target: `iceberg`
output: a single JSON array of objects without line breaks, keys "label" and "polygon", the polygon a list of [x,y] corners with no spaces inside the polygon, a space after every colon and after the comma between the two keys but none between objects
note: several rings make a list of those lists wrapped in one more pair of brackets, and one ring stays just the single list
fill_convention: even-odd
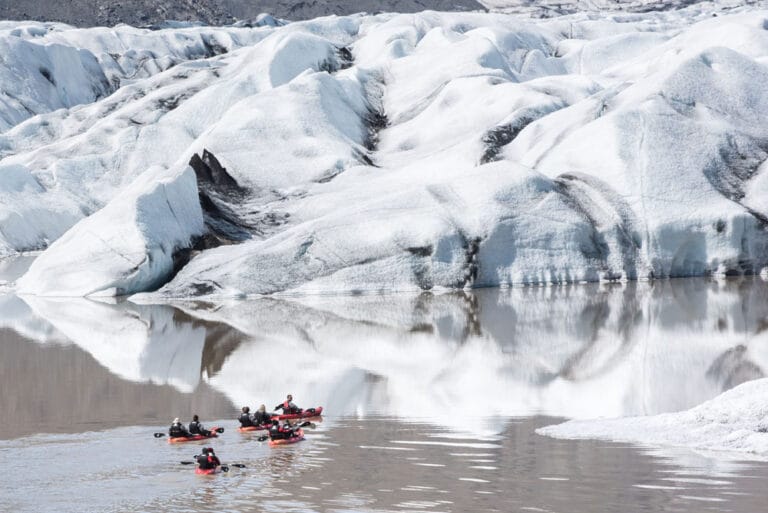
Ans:
[{"label": "iceberg", "polygon": [[768,459],[768,385],[768,378],[745,383],[687,411],[643,417],[630,417],[615,419],[574,420],[561,424],[537,429],[538,434],[557,438],[576,439],[592,438],[657,446],[669,446],[689,448],[698,451],[721,451],[764,460]]}]

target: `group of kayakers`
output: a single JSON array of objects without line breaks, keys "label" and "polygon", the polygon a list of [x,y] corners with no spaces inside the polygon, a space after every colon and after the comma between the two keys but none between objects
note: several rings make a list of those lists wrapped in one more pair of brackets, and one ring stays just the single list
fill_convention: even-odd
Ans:
[{"label": "group of kayakers", "polygon": [[[247,406],[243,406],[238,420],[241,425],[241,429],[255,427],[255,428],[268,429],[270,440],[282,440],[294,438],[299,428],[295,427],[287,418],[281,425],[279,420],[266,411],[266,407],[263,403],[254,414],[250,415],[250,408]],[[291,414],[300,414],[304,411],[293,403],[293,396],[289,393],[285,401],[275,406],[274,411],[282,409],[284,415]],[[308,411],[314,411],[314,409],[308,409]]]},{"label": "group of kayakers", "polygon": [[[268,413],[264,404],[260,405],[256,412],[251,415],[249,406],[243,406],[237,419],[240,424],[240,431],[248,431],[267,430],[271,445],[290,443],[303,439],[302,425],[295,425],[284,416],[290,416],[294,418],[303,418],[322,415],[322,407],[304,410],[298,407],[293,401],[293,396],[288,394],[286,400],[276,406],[273,411],[282,410],[282,415]],[[168,431],[169,441],[173,443],[216,437],[216,432],[222,433],[224,428],[205,429],[199,419],[198,415],[194,414],[187,428],[178,417],[174,419]],[[202,454],[195,456],[198,473],[214,473],[222,465],[211,446],[202,449]],[[308,421],[303,425],[311,425]],[[162,432],[155,435],[162,436]],[[283,419],[282,425],[279,419]],[[264,436],[261,440],[268,438]]]}]

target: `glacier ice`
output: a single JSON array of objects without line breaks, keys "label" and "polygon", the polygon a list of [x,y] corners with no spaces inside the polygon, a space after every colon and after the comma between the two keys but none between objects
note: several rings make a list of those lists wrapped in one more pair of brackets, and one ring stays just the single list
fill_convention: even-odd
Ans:
[{"label": "glacier ice", "polygon": [[702,451],[718,451],[736,453],[741,457],[755,457],[761,459],[768,457],[768,402],[766,398],[768,379],[761,379],[745,383],[687,411],[639,417],[630,417],[611,419],[574,420],[561,424],[538,429],[536,433],[557,438],[577,439],[592,438],[651,445],[681,447]]},{"label": "glacier ice", "polygon": [[[69,296],[142,293],[137,302],[200,296],[241,297],[266,294],[359,293],[757,273],[768,266],[767,102],[763,90],[768,74],[768,11],[745,5],[712,15],[711,2],[659,13],[582,14],[535,21],[505,14],[443,13],[356,15],[261,27],[179,27],[147,32],[129,27],[79,29],[53,24],[32,25],[48,32],[0,27],[0,42],[30,47],[25,63],[3,68],[34,83],[23,103],[41,106],[26,114],[9,109],[0,139],[0,255],[44,249],[39,261],[18,284],[24,293]],[[205,212],[188,227],[175,230],[170,249],[134,244],[136,263],[162,254],[164,263],[133,274],[120,261],[124,251],[89,253],[90,237],[130,239],[139,227],[166,237],[167,213],[128,220],[111,204],[129,201],[131,183],[151,168],[175,170],[197,156],[208,155],[237,182],[237,194],[210,193],[201,182],[182,197],[186,211]],[[234,230],[216,232],[217,242],[198,246],[182,269],[169,271],[170,255],[194,235],[208,241],[218,225],[208,200],[214,201]],[[55,83],[67,84],[68,98],[44,105],[38,99],[54,91],[39,66],[47,66]],[[52,63],[81,56],[72,74],[61,78]],[[70,278],[52,272],[59,261]]]}]

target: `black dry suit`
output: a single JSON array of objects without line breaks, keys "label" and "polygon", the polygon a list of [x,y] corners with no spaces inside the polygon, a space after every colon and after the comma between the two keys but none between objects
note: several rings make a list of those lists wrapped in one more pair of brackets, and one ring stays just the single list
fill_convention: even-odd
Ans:
[{"label": "black dry suit", "polygon": [[195,435],[210,436],[211,432],[205,429],[200,422],[196,421],[192,421],[189,425],[189,434]]},{"label": "black dry suit", "polygon": [[219,459],[213,454],[204,454],[196,456],[196,460],[198,464],[200,469],[206,470],[215,469],[220,463]]},{"label": "black dry suit", "polygon": [[169,429],[169,437],[174,438],[184,437],[188,437],[189,433],[184,427],[181,423],[173,423]]},{"label": "black dry suit", "polygon": [[267,412],[263,411],[257,411],[253,416],[253,425],[260,425],[269,424],[271,421],[271,416]]},{"label": "black dry suit", "polygon": [[289,438],[290,434],[284,431],[278,422],[274,422],[270,428],[269,433],[270,439],[274,440],[278,440],[285,439]]},{"label": "black dry suit", "polygon": [[249,427],[254,425],[254,423],[251,418],[249,414],[250,413],[243,412],[238,418],[239,421],[241,425],[241,427]]}]

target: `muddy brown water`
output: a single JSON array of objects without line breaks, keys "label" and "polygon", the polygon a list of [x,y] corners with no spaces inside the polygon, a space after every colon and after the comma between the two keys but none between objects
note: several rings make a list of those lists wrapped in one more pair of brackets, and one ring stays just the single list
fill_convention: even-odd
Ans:
[{"label": "muddy brown water", "polygon": [[[7,470],[0,493],[0,510],[18,512],[193,511],[336,512],[433,511],[622,512],[703,511],[762,512],[768,503],[768,464],[728,454],[698,454],[683,449],[633,446],[600,441],[555,440],[535,434],[535,429],[571,417],[652,414],[689,408],[742,382],[764,376],[768,359],[768,286],[756,278],[720,282],[689,280],[607,287],[595,286],[377,298],[271,299],[266,301],[156,306],[0,296],[0,465]],[[275,403],[287,389],[307,406],[323,403],[328,413],[300,444],[276,448],[237,432],[234,418],[242,404]],[[224,425],[223,436],[209,442],[176,446],[154,437],[174,415],[185,417],[197,412],[207,425]],[[245,463],[246,468],[211,477],[195,476],[190,467],[179,464],[210,444],[224,461]]]}]

